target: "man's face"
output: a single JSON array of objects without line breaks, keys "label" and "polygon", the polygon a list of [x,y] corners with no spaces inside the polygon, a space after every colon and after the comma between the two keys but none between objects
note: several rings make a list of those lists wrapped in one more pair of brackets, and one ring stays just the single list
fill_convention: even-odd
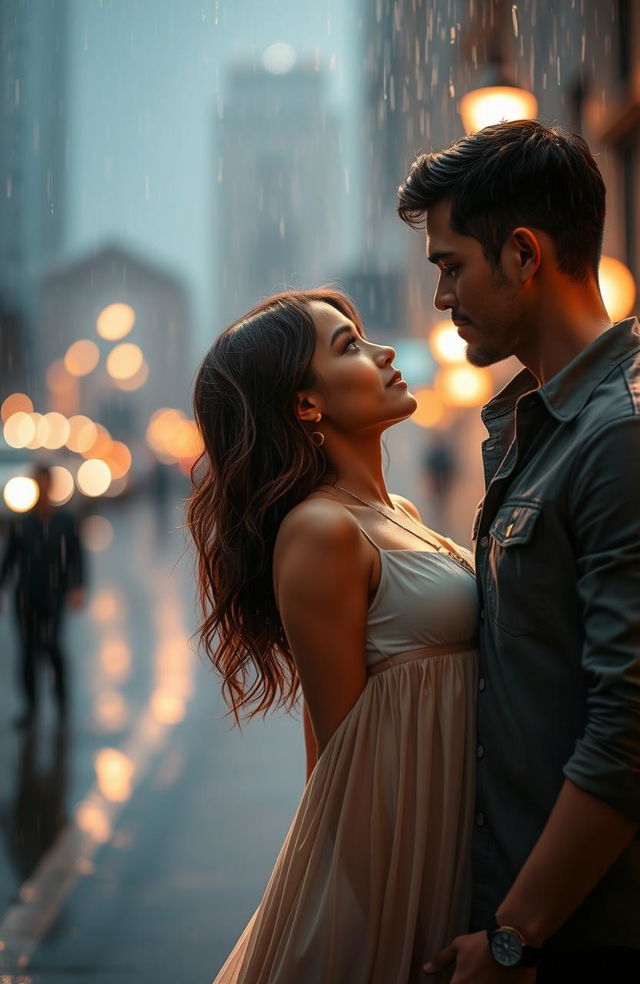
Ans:
[{"label": "man's face", "polygon": [[475,366],[488,366],[514,355],[522,342],[521,336],[526,324],[522,286],[518,278],[507,268],[494,269],[485,257],[479,241],[472,237],[458,234],[450,228],[450,203],[442,201],[427,211],[426,250],[429,260],[437,265],[440,272],[434,299],[435,308],[442,311],[450,310],[452,320],[458,328],[458,333],[467,343],[467,360]]}]

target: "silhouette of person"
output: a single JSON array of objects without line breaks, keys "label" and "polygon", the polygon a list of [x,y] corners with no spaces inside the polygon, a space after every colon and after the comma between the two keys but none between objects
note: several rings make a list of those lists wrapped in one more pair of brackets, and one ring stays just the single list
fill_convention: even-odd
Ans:
[{"label": "silhouette of person", "polygon": [[15,572],[14,608],[20,642],[21,658],[21,680],[26,710],[13,722],[16,727],[33,724],[38,702],[37,667],[38,653],[44,651],[53,669],[54,692],[60,721],[67,716],[67,684],[65,659],[60,640],[65,604],[76,609],[83,606],[85,598],[85,561],[76,518],[68,511],[52,506],[48,496],[51,480],[49,466],[37,465],[32,474],[39,488],[39,498],[31,510],[13,519],[10,526],[6,548],[0,569],[0,612],[3,606],[2,587],[11,573]]}]

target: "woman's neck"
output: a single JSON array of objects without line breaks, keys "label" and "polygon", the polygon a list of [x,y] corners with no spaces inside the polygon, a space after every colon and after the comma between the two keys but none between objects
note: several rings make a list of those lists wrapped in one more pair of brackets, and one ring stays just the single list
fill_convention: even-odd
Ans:
[{"label": "woman's neck", "polygon": [[327,478],[333,484],[339,485],[367,501],[394,508],[388,492],[383,471],[380,435],[376,434],[370,438],[359,436],[358,440],[333,439],[326,453],[329,464]]}]

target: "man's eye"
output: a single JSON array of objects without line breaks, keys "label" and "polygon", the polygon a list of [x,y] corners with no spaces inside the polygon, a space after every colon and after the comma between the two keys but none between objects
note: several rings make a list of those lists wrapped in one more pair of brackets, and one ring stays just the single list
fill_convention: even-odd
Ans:
[{"label": "man's eye", "polygon": [[443,267],[443,273],[450,278],[454,278],[458,270],[458,265],[451,265],[453,266]]},{"label": "man's eye", "polygon": [[351,336],[347,341],[345,348],[346,352],[352,344],[355,351],[359,350],[359,346],[357,344],[357,340],[355,336]]}]

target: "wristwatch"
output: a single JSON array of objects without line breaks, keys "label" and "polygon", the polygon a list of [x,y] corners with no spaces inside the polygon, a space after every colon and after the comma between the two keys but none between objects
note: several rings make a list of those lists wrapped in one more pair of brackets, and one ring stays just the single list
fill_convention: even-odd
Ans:
[{"label": "wristwatch", "polygon": [[517,967],[532,967],[537,966],[541,948],[533,947],[516,928],[509,926],[500,926],[494,916],[493,924],[487,931],[488,942],[493,959],[501,966],[510,968]]}]

